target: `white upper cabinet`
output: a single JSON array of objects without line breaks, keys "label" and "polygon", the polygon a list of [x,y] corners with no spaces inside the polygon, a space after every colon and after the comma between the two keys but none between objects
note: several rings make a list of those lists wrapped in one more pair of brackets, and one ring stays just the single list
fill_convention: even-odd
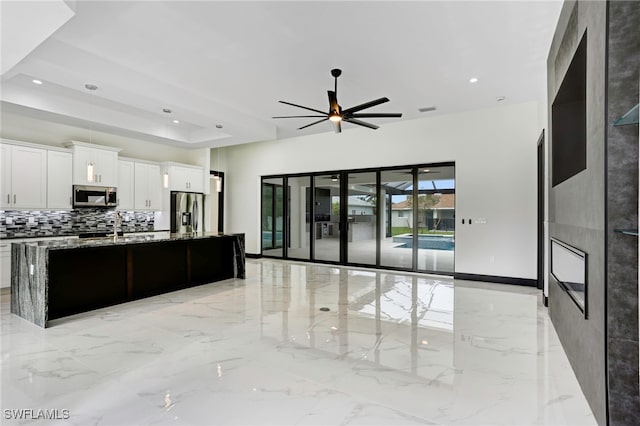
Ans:
[{"label": "white upper cabinet", "polygon": [[73,183],[77,185],[90,185],[116,187],[118,186],[118,152],[121,150],[117,148],[99,146],[81,142],[72,141],[65,145],[73,149]]},{"label": "white upper cabinet", "polygon": [[134,210],[134,161],[118,160],[118,176],[117,199],[118,204],[117,209],[122,210]]},{"label": "white upper cabinet", "polygon": [[169,188],[174,191],[195,192],[201,193],[204,192],[204,185],[203,181],[204,177],[204,171],[202,167],[196,166],[169,164],[167,169],[169,174]]},{"label": "white upper cabinet", "polygon": [[156,164],[149,164],[136,162],[134,175],[135,189],[134,188],[135,198],[135,210],[161,210],[161,179],[160,166]]},{"label": "white upper cabinet", "polygon": [[69,152],[64,152],[48,150],[47,153],[47,208],[54,209],[72,209],[72,154]]},{"label": "white upper cabinet", "polygon": [[47,150],[39,149],[26,146],[1,144],[2,179],[1,186],[0,208],[7,209],[23,209],[46,208],[47,198]]}]

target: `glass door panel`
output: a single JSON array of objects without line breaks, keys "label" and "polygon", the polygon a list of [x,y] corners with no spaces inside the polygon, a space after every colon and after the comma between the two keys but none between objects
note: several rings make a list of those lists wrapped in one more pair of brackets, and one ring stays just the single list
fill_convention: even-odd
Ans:
[{"label": "glass door panel", "polygon": [[384,234],[380,235],[380,265],[394,268],[413,269],[413,211],[411,202],[413,193],[413,176],[411,168],[396,170],[385,170],[381,172],[381,200],[384,228]]},{"label": "glass door panel", "polygon": [[363,172],[361,173],[348,173],[347,178],[347,248],[347,259],[348,263],[376,265],[376,225],[377,221],[376,208],[377,201],[376,194],[376,172]]},{"label": "glass door panel", "polygon": [[311,217],[312,217],[310,184],[311,180],[310,176],[302,177],[288,177],[289,194],[288,205],[288,249],[287,254],[288,258],[297,259],[310,259],[311,225]]},{"label": "glass door panel", "polygon": [[315,191],[314,219],[313,224],[315,233],[314,250],[314,259],[318,260],[340,262],[340,256],[340,182],[339,175],[335,174],[331,175],[324,175],[314,176]]},{"label": "glass door panel", "polygon": [[455,166],[439,166],[437,167],[425,167],[418,170],[418,193],[417,200],[418,230],[417,255],[418,263],[417,267],[419,271],[425,271],[445,273],[452,273],[454,269],[455,225]]},{"label": "glass door panel", "polygon": [[263,180],[262,187],[262,251],[263,255],[283,257],[283,225],[284,197],[283,178],[268,178]]}]

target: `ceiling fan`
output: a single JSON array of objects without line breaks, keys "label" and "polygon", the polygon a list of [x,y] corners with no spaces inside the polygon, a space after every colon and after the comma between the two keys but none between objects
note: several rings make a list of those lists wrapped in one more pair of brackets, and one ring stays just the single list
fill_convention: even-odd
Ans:
[{"label": "ceiling fan", "polygon": [[377,129],[380,127],[359,119],[361,118],[398,118],[402,116],[402,113],[359,113],[359,111],[390,101],[385,97],[381,98],[352,107],[343,110],[338,103],[337,96],[337,80],[342,72],[340,69],[332,69],[331,74],[335,80],[334,91],[328,91],[329,107],[329,111],[325,112],[320,110],[299,105],[284,101],[278,101],[281,103],[293,106],[315,112],[322,115],[277,116],[271,118],[321,118],[321,119],[304,126],[297,129],[300,130],[328,120],[333,124],[336,133],[341,133],[341,122],[346,122],[373,129]]}]

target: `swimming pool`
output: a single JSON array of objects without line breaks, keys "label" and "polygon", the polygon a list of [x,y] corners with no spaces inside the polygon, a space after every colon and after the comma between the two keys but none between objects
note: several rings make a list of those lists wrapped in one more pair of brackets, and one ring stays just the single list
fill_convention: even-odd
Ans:
[{"label": "swimming pool", "polygon": [[[427,249],[446,250],[450,251],[454,250],[455,244],[454,236],[440,235],[418,235],[418,249]],[[409,234],[402,235],[393,236],[392,242],[402,244],[395,246],[395,248],[413,248],[413,236]]]},{"label": "swimming pool", "polygon": [[272,240],[272,236],[273,231],[266,231],[262,230],[262,242],[263,248],[278,248],[282,247],[282,243],[283,233],[282,231],[275,231],[276,240],[275,242],[276,246],[272,247],[273,242]]}]

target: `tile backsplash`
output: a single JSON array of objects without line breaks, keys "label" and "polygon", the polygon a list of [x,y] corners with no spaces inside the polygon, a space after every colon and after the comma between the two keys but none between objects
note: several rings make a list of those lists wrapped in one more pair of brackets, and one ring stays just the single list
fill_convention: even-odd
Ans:
[{"label": "tile backsplash", "polygon": [[[0,238],[18,238],[27,237],[75,235],[86,232],[113,232],[115,209],[83,208],[69,211],[0,211]],[[154,212],[145,212],[121,211],[122,219],[121,229],[124,233],[154,231]]]}]

